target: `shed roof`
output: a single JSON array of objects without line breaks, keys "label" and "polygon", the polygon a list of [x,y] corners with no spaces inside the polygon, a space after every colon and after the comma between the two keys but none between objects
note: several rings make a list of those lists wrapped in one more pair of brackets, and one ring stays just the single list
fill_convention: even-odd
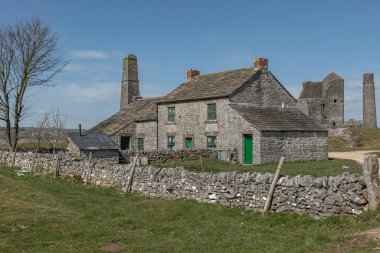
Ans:
[{"label": "shed roof", "polygon": [[242,117],[259,130],[264,131],[328,131],[324,128],[319,126],[311,119],[304,114],[299,110],[295,108],[267,108],[254,106],[246,104],[230,104],[230,106],[242,116]]},{"label": "shed roof", "polygon": [[103,133],[86,133],[81,135],[78,133],[72,133],[70,134],[69,134],[68,138],[73,141],[75,145],[79,147],[82,150],[118,150],[119,148],[117,144],[107,135]]},{"label": "shed roof", "polygon": [[236,89],[240,87],[250,79],[250,78],[259,71],[252,68],[242,68],[223,72],[213,73],[196,76],[185,82],[171,92],[160,101],[160,103],[175,102],[197,100],[215,98],[226,97],[232,94]]},{"label": "shed roof", "polygon": [[89,130],[91,132],[106,133],[104,134],[112,135],[120,130],[132,122],[157,121],[157,102],[163,97],[155,97],[157,98],[140,99],[133,103],[128,105],[115,114],[100,123]]}]

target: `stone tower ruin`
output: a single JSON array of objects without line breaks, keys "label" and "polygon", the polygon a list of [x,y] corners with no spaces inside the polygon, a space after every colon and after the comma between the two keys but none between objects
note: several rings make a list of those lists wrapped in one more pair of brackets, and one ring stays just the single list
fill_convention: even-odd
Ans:
[{"label": "stone tower ruin", "polygon": [[138,74],[137,57],[132,54],[130,54],[124,58],[123,63],[123,75],[122,79],[121,90],[120,109],[124,108],[126,106],[131,103],[135,102],[137,99],[141,98],[140,96],[139,85]]},{"label": "stone tower ruin", "polygon": [[374,78],[374,74],[372,73],[368,73],[363,75],[363,127],[366,128],[377,128],[376,107],[375,95]]},{"label": "stone tower ruin", "polygon": [[303,89],[297,102],[297,107],[308,116],[316,121],[320,125],[329,128],[336,128],[342,126],[344,122],[344,80],[340,76],[333,72],[328,75],[320,82],[313,82],[307,81],[303,83]]}]

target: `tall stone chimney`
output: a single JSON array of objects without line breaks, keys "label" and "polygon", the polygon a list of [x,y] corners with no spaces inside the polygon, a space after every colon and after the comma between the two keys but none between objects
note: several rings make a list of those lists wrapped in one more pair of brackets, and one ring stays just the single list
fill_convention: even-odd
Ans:
[{"label": "tall stone chimney", "polygon": [[140,95],[139,86],[138,76],[137,57],[132,54],[130,54],[124,58],[123,63],[123,75],[122,79],[121,90],[120,109],[121,109],[129,104],[134,102]]},{"label": "tall stone chimney", "polygon": [[374,74],[372,73],[368,73],[363,75],[363,127],[366,128],[377,128],[376,107],[375,93],[374,80]]}]

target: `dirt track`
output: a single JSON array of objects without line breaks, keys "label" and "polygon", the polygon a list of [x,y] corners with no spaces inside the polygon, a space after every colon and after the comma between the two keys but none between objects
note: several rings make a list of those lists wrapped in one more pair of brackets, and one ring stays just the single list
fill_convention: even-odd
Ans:
[{"label": "dirt track", "polygon": [[[329,152],[328,155],[329,158],[346,159],[353,160],[361,164],[363,164],[364,156],[364,154],[368,153],[379,152],[380,152],[380,150],[370,150],[366,151],[359,151],[341,152]],[[380,157],[379,159],[379,164],[380,162]]]}]

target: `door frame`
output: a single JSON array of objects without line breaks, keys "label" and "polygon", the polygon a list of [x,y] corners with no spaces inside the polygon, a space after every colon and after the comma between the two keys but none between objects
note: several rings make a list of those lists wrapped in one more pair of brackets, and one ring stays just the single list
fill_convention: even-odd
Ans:
[{"label": "door frame", "polygon": [[[248,164],[253,164],[253,134],[243,134],[243,150],[242,154],[243,154],[242,158],[243,164],[245,164],[250,165]],[[251,149],[249,161],[247,158],[246,155],[247,150],[246,143],[246,138],[247,138],[250,137],[250,149]],[[248,138],[247,140],[249,140]]]}]

